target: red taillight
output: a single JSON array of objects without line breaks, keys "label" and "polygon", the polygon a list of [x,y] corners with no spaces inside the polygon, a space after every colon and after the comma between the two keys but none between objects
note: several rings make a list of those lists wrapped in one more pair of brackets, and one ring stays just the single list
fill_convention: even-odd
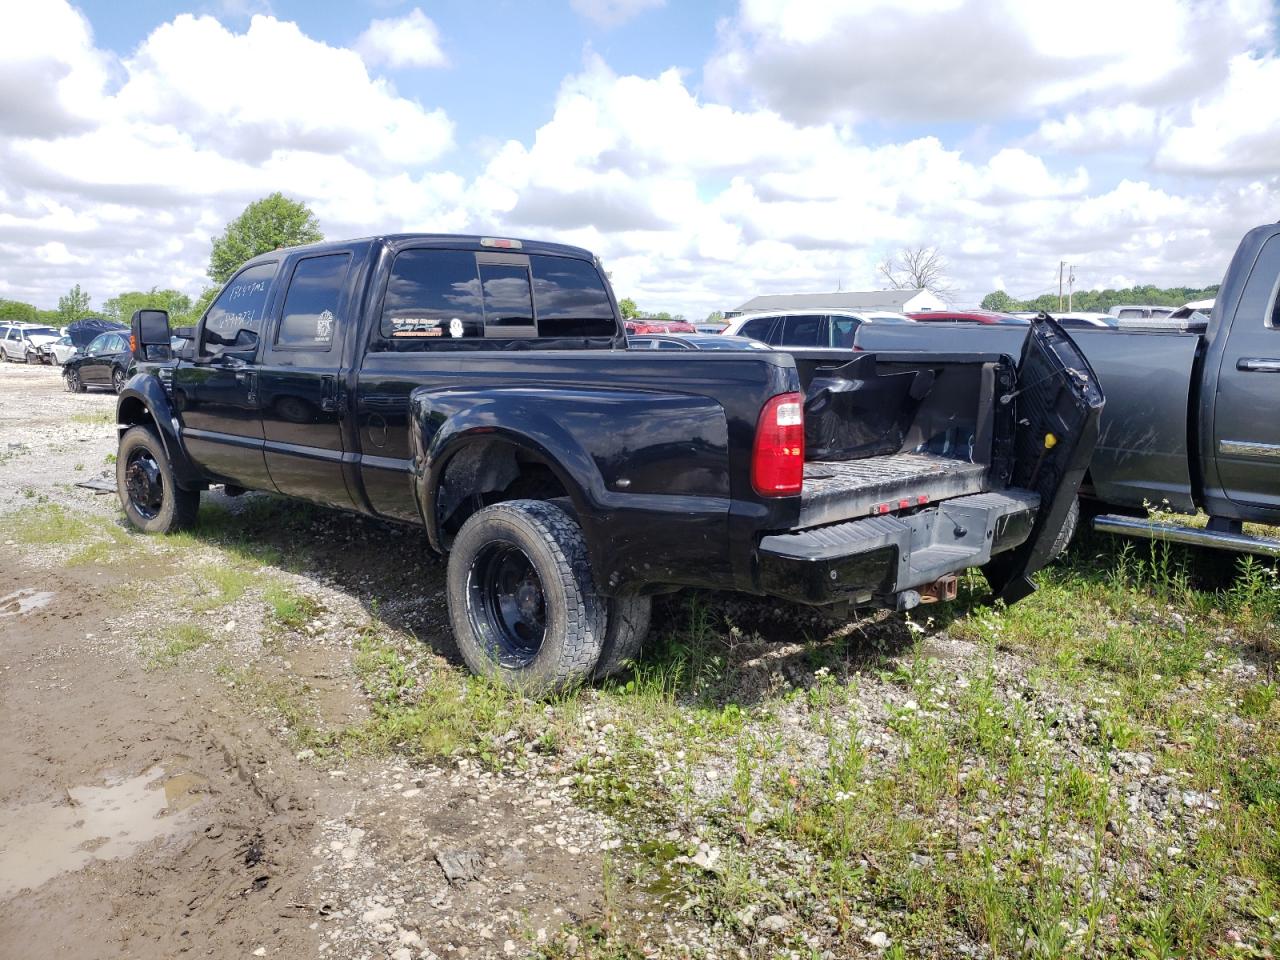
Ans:
[{"label": "red taillight", "polygon": [[768,497],[787,496],[800,493],[803,484],[804,440],[803,397],[798,393],[786,393],[771,398],[766,404],[759,418],[753,450],[751,475],[753,487],[757,494]]}]

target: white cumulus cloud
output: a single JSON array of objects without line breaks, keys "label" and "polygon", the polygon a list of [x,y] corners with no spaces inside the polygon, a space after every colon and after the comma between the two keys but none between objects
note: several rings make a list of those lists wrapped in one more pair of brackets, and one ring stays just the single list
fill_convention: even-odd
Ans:
[{"label": "white cumulus cloud", "polygon": [[432,68],[448,66],[449,61],[442,48],[438,26],[419,9],[415,7],[401,18],[374,19],[356,41],[355,48],[368,64],[399,69],[414,67]]}]

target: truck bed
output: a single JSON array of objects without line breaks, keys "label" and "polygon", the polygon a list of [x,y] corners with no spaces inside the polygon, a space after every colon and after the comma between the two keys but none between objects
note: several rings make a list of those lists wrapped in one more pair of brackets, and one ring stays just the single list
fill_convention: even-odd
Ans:
[{"label": "truck bed", "polygon": [[985,465],[937,455],[918,453],[901,453],[864,459],[833,462],[817,461],[806,463],[802,493],[800,526],[804,528],[871,515],[880,504],[888,503],[891,509],[899,509],[901,499],[910,499],[915,506],[920,496],[927,497],[930,502],[983,492],[986,486],[988,469]]}]

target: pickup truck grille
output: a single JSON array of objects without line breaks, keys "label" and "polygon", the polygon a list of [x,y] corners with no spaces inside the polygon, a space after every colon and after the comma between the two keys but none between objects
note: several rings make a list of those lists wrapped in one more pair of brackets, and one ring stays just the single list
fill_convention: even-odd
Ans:
[{"label": "pickup truck grille", "polygon": [[904,453],[849,461],[816,461],[805,464],[800,527],[808,527],[870,515],[879,504],[889,502],[895,506],[899,498],[926,496],[930,502],[983,492],[987,481],[987,466],[930,454]]}]

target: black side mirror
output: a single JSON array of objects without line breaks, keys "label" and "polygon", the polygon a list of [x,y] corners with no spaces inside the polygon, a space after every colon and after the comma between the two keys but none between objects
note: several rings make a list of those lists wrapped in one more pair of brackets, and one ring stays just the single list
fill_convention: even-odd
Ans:
[{"label": "black side mirror", "polygon": [[[170,344],[169,315],[165,309],[142,309],[134,312],[130,325],[130,346],[135,359],[162,359],[161,354],[167,359]],[[152,350],[161,346],[163,350]]]},{"label": "black side mirror", "polygon": [[183,326],[172,329],[172,336],[187,340],[193,341],[196,336],[196,326]]}]

